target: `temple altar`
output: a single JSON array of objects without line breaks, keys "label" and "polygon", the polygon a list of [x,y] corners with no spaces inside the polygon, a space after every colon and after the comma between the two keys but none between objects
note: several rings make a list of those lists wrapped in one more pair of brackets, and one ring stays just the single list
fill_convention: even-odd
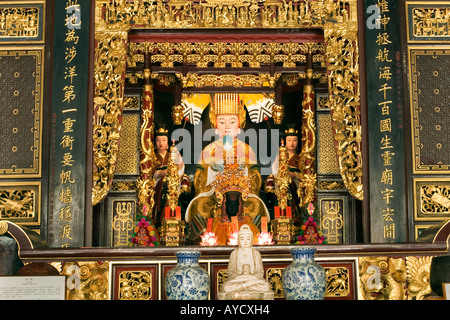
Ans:
[{"label": "temple altar", "polygon": [[[197,0],[189,1],[167,0],[36,0],[0,3],[0,53],[2,106],[5,148],[0,163],[0,247],[7,257],[0,275],[63,275],[67,276],[66,300],[165,300],[164,282],[167,272],[176,265],[175,252],[184,249],[201,250],[200,265],[210,274],[210,300],[216,300],[227,277],[228,258],[238,244],[238,232],[244,224],[252,230],[254,247],[261,253],[264,277],[278,301],[283,299],[282,272],[291,262],[290,248],[307,245],[316,248],[316,261],[325,269],[327,281],[325,300],[421,300],[441,297],[430,284],[432,258],[448,255],[450,228],[450,195],[447,105],[442,99],[448,92],[445,71],[450,70],[448,20],[450,6],[439,1],[311,0]],[[23,17],[14,25],[11,18]]]}]

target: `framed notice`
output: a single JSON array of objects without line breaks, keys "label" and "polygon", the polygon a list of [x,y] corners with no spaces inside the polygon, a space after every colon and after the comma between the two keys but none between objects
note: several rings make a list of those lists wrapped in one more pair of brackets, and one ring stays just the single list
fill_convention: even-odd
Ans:
[{"label": "framed notice", "polygon": [[65,291],[66,276],[0,276],[0,300],[65,300]]}]

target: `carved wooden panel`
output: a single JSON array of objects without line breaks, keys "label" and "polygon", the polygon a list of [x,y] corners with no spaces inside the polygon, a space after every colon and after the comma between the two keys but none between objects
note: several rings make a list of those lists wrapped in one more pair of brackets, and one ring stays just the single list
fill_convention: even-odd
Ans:
[{"label": "carved wooden panel", "polygon": [[450,88],[448,85],[448,75],[450,71],[450,49],[446,48],[428,47],[411,47],[409,52],[410,58],[410,91],[411,100],[413,151],[413,167],[414,173],[450,173],[450,106],[448,103],[448,98],[450,94]]},{"label": "carved wooden panel", "polygon": [[0,177],[4,178],[11,177],[37,177],[41,175],[42,108],[43,62],[43,48],[24,49],[2,48],[0,52],[0,86],[1,90],[0,99],[0,124],[2,139],[1,153],[9,156],[0,158]]}]

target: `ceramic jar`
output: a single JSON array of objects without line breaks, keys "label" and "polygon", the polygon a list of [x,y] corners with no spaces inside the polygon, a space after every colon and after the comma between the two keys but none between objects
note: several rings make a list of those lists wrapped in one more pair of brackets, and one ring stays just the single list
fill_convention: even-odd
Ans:
[{"label": "ceramic jar", "polygon": [[197,250],[191,251],[179,251],[175,252],[177,259],[177,265],[168,271],[165,280],[165,291],[168,300],[207,300],[210,287],[210,280],[208,272],[198,264],[199,259],[201,252]]},{"label": "ceramic jar", "polygon": [[282,282],[286,300],[323,300],[324,298],[326,285],[326,276],[323,267],[315,262],[314,257],[316,249],[312,247],[307,247],[301,246],[290,250],[293,257],[292,263],[284,269],[282,276]]}]

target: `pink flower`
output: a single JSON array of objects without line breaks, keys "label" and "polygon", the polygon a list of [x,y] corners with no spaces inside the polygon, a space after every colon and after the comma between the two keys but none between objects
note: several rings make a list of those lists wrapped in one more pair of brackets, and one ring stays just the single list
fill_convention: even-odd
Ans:
[{"label": "pink flower", "polygon": [[237,231],[235,232],[229,236],[228,240],[229,240],[227,244],[230,245],[238,245],[238,233]]},{"label": "pink flower", "polygon": [[257,238],[258,244],[263,245],[271,245],[275,243],[272,241],[273,237],[271,233],[267,232],[262,232],[258,234]]},{"label": "pink flower", "polygon": [[212,246],[217,245],[217,238],[214,233],[215,232],[205,232],[204,235],[202,235],[200,236],[202,240],[200,243],[200,245],[205,246]]}]

